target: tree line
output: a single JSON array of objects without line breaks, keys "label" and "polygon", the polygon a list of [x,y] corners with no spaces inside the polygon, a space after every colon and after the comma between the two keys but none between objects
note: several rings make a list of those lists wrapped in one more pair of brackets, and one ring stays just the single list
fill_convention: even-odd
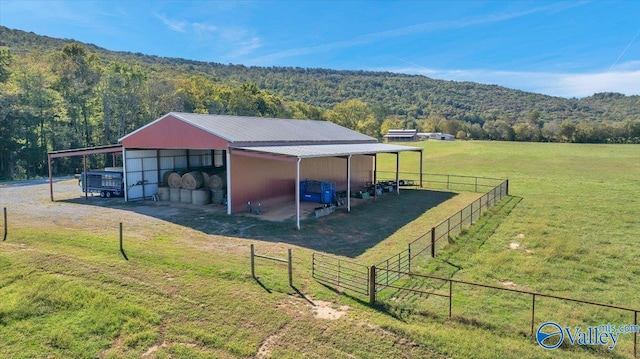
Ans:
[{"label": "tree line", "polygon": [[[433,80],[423,77],[385,73],[291,68],[250,68],[239,65],[224,65],[177,59],[167,59],[139,54],[115,53],[75,42],[50,39],[0,27],[4,43],[13,47],[0,47],[0,179],[22,179],[47,175],[47,151],[112,144],[128,133],[171,111],[320,120],[331,121],[379,139],[390,129],[415,128],[422,132],[448,132],[460,139],[602,143],[640,143],[640,97],[615,94],[597,94],[586,99],[563,99],[484,85]],[[82,166],[78,158],[56,160],[54,172],[64,174],[78,172]],[[98,158],[91,165],[98,166],[107,164]],[[468,96],[479,91],[485,91],[483,96]],[[61,46],[52,50],[51,43]]]}]

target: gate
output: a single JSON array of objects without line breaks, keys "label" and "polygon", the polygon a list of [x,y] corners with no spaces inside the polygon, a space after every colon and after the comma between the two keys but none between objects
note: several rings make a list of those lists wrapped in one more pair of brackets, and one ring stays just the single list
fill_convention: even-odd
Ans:
[{"label": "gate", "polygon": [[344,260],[339,258],[314,252],[312,255],[312,277],[318,281],[331,286],[340,291],[349,290],[362,295],[369,295],[369,269],[367,266],[351,261]]}]

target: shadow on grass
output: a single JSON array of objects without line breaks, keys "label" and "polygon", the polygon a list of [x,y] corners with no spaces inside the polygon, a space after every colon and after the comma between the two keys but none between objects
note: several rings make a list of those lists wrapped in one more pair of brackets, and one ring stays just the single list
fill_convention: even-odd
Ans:
[{"label": "shadow on grass", "polygon": [[99,206],[130,211],[177,224],[210,234],[285,243],[331,254],[355,258],[388,237],[399,229],[416,219],[424,213],[454,197],[457,193],[428,190],[402,189],[399,195],[387,193],[375,200],[371,199],[351,208],[351,212],[347,213],[346,208],[340,207],[331,215],[319,218],[304,218],[301,222],[301,230],[295,230],[295,221],[291,219],[280,222],[263,220],[258,217],[241,214],[227,215],[225,207],[212,205],[204,206],[195,206],[178,203],[145,201],[125,202],[120,198],[105,199],[98,197],[68,199],[62,202]]},{"label": "shadow on grass", "polygon": [[265,286],[258,278],[254,278],[254,279],[258,285],[264,289],[267,293],[271,294],[273,292]]},{"label": "shadow on grass", "polygon": [[293,286],[290,287],[299,295],[300,299],[301,298],[308,302],[311,306],[315,307],[316,305],[316,304],[302,293],[297,287]]}]

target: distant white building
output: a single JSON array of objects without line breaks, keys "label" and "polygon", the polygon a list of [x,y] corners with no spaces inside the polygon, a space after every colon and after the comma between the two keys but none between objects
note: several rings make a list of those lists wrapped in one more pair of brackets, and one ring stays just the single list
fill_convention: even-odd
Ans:
[{"label": "distant white building", "polygon": [[416,129],[389,129],[387,134],[383,136],[387,142],[398,141],[418,141],[418,134]]},{"label": "distant white building", "polygon": [[455,136],[450,134],[443,133],[437,132],[428,132],[426,133],[417,133],[417,136],[422,139],[434,140],[451,141],[455,140]]}]

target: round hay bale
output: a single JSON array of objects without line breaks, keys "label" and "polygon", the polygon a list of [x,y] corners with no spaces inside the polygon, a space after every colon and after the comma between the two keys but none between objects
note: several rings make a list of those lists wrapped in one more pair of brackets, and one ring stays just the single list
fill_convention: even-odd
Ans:
[{"label": "round hay bale", "polygon": [[170,188],[181,188],[182,184],[182,175],[177,172],[171,172],[168,177],[167,182]]},{"label": "round hay bale", "polygon": [[196,190],[192,190],[192,204],[197,205],[205,205],[210,203],[211,195],[209,190],[207,189],[200,189]]},{"label": "round hay bale", "polygon": [[181,188],[180,191],[180,202],[183,203],[192,203],[192,191],[194,190]]},{"label": "round hay bale", "polygon": [[211,175],[207,172],[206,171],[202,171],[203,181],[202,188],[209,188],[209,180]]},{"label": "round hay bale", "polygon": [[173,171],[165,171],[162,177],[162,182],[160,182],[166,186],[170,185],[169,184],[169,176],[172,175],[170,174],[175,172]]},{"label": "round hay bale", "polygon": [[158,197],[160,201],[169,201],[170,199],[170,188],[168,187],[158,187]]},{"label": "round hay bale", "polygon": [[178,188],[169,188],[169,200],[172,202],[180,202],[180,189]]},{"label": "round hay bale", "polygon": [[212,202],[217,204],[221,204],[223,202],[225,191],[221,189],[213,189],[209,190],[211,191]]},{"label": "round hay bale", "polygon": [[212,175],[209,179],[209,188],[214,189],[219,189],[226,188],[226,174],[227,173],[223,172],[221,173]]},{"label": "round hay bale", "polygon": [[184,174],[181,179],[181,188],[186,189],[194,190],[200,188],[202,185],[204,180],[201,171],[193,171]]}]

